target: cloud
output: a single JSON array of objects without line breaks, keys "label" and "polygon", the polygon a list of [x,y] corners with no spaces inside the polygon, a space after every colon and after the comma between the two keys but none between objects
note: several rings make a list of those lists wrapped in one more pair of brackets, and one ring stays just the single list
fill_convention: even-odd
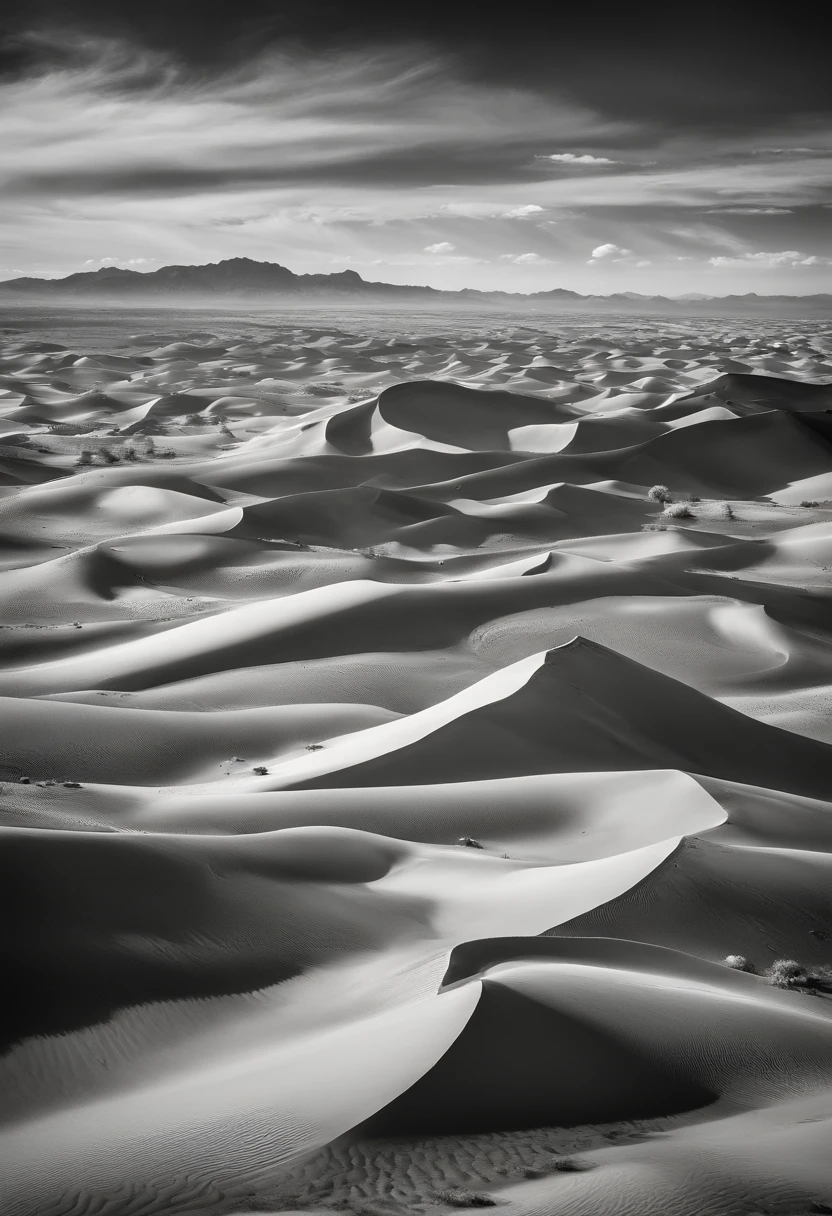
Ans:
[{"label": "cloud", "polygon": [[86,259],[83,265],[90,265],[111,266],[115,265],[130,266],[147,265],[159,260],[153,257],[121,258],[107,256],[99,259]]},{"label": "cloud", "polygon": [[793,268],[811,266],[825,266],[832,265],[832,258],[815,255],[808,255],[800,251],[790,250],[789,251],[769,252],[762,251],[731,256],[715,256],[708,259],[709,264],[716,268],[725,269],[756,268],[760,269]]},{"label": "cloud", "polygon": [[830,149],[826,148],[799,146],[792,147],[772,147],[758,148],[753,150],[753,155],[828,155]]},{"label": "cloud", "polygon": [[[596,290],[599,265],[641,283],[678,276],[679,290],[712,285],[714,256],[743,258],[748,247],[829,252],[819,204],[828,197],[828,167],[819,154],[823,112],[800,109],[809,92],[820,95],[822,78],[809,70],[820,39],[807,37],[810,55],[795,66],[778,62],[777,89],[770,88],[760,55],[733,58],[731,71],[719,72],[727,56],[722,32],[715,48],[701,24],[665,60],[622,20],[622,45],[606,23],[582,10],[534,26],[511,23],[485,9],[473,27],[454,0],[446,0],[456,32],[443,20],[427,21],[423,9],[387,6],[377,24],[368,20],[367,1],[307,0],[306,6],[236,0],[234,6],[206,4],[196,24],[171,0],[142,0],[142,5],[102,5],[101,0],[35,0],[28,8],[38,15],[39,39],[30,40],[29,59],[0,77],[0,257],[72,271],[103,246],[157,258],[92,259],[85,267],[197,262],[241,255],[283,262],[302,272],[352,257],[357,265],[421,266],[434,285],[479,286],[492,281],[523,287],[529,267],[556,259],[563,285]],[[777,237],[748,237],[755,216],[777,218]],[[599,27],[596,38],[575,35],[573,23]],[[60,39],[50,34],[49,14],[64,19]],[[459,249],[478,254],[481,266],[469,266]],[[685,86],[714,75],[710,88]],[[669,40],[669,26],[655,30],[655,38]],[[558,47],[558,72],[552,72],[552,47]],[[777,46],[794,34],[777,29]],[[672,255],[696,255],[677,266]],[[758,259],[745,279],[753,287]],[[636,263],[654,261],[636,277]]]},{"label": "cloud", "polygon": [[605,165],[618,164],[619,162],[606,157],[599,157],[589,154],[559,153],[546,156],[548,160],[559,163],[586,165]]},{"label": "cloud", "polygon": [[[197,5],[189,0],[142,0],[138,3],[104,3],[100,0],[12,0],[3,22],[13,37],[4,57],[10,73],[45,75],[58,64],[84,56],[74,43],[96,34],[124,40],[138,62],[148,51],[170,57],[186,83],[209,81],[230,68],[247,65],[263,50],[298,54],[298,48],[327,58],[356,50],[366,65],[392,49],[418,53],[423,62],[444,62],[458,80],[477,84],[506,98],[521,91],[543,100],[564,96],[613,124],[634,121],[648,125],[658,136],[738,132],[755,136],[755,146],[788,142],[811,147],[828,106],[826,45],[811,21],[784,21],[779,11],[756,6],[751,29],[745,5],[699,5],[696,21],[631,20],[625,9],[599,19],[597,6],[582,4],[545,12],[539,20],[506,20],[505,5],[473,5],[470,0],[410,5],[361,0],[342,5],[328,0],[275,4],[273,0],[243,0]],[[557,126],[551,128],[565,147],[592,146],[619,149],[613,141],[580,142]],[[155,90],[154,75],[141,69],[129,85],[136,92]]]},{"label": "cloud", "polygon": [[[437,263],[433,255],[420,254],[395,254],[390,256],[378,257],[367,260],[356,258],[339,258],[334,261],[349,261],[354,265],[388,266],[395,267],[416,266],[435,267]],[[488,259],[466,255],[454,254],[441,256],[441,265],[473,265],[486,264]]]},{"label": "cloud", "polygon": [[503,254],[499,255],[501,260],[520,265],[541,265],[552,264],[553,260],[542,256],[534,252],[528,252],[520,254]]},{"label": "cloud", "polygon": [[782,215],[793,214],[793,210],[789,208],[775,207],[731,206],[710,208],[706,213],[711,214],[744,215]]},{"label": "cloud", "polygon": [[542,213],[544,209],[541,206],[533,204],[518,206],[506,211],[502,212],[502,218],[525,218]]},{"label": "cloud", "polygon": [[587,263],[591,265],[606,261],[619,261],[633,256],[633,251],[616,245],[612,243],[606,243],[596,247],[592,250],[591,257]]}]

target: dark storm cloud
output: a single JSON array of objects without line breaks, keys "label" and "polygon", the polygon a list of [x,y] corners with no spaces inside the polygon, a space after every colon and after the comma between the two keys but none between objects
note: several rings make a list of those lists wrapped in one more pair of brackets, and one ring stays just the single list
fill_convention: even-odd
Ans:
[{"label": "dark storm cloud", "polygon": [[828,68],[824,43],[806,19],[784,20],[782,12],[759,5],[696,4],[695,8],[638,4],[609,11],[594,6],[529,3],[513,9],[466,0],[425,0],[417,4],[394,4],[387,0],[300,0],[292,4],[263,0],[166,0],[129,4],[103,0],[31,0],[25,6],[15,2],[5,24],[11,38],[8,52],[14,65],[33,67],[39,51],[14,39],[21,31],[59,29],[113,36],[172,54],[187,70],[200,76],[247,60],[269,47],[320,52],[400,45],[453,56],[461,77],[496,86],[511,86],[564,96],[603,114],[613,114],[674,129],[753,131],[800,116],[829,113]]}]

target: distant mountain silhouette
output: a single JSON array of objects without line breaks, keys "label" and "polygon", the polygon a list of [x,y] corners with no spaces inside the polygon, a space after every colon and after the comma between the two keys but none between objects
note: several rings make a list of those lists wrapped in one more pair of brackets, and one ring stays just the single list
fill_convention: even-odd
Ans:
[{"label": "distant mountain silhouette", "polygon": [[449,291],[428,287],[365,281],[354,269],[328,274],[296,274],[282,265],[240,257],[199,266],[166,266],[150,273],[111,267],[50,280],[27,276],[0,282],[0,300],[45,303],[69,302],[172,303],[193,304],[245,302],[255,305],[301,296],[312,301],[423,303],[435,306],[462,304],[526,309],[656,314],[707,313],[786,315],[803,317],[832,315],[832,293],[801,296],[761,296],[754,293],[713,298],[695,293],[676,298],[627,292],[603,296],[585,295],[561,288],[525,294],[468,289]]}]

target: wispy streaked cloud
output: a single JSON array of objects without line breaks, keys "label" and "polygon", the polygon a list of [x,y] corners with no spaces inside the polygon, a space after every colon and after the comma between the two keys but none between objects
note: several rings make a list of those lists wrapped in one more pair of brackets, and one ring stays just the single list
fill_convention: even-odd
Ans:
[{"label": "wispy streaked cloud", "polygon": [[[588,82],[568,65],[562,74],[535,60],[531,41],[514,61],[510,45],[493,63],[478,42],[467,59],[453,38],[358,40],[345,24],[337,46],[297,43],[267,32],[227,53],[217,32],[182,30],[182,42],[172,38],[161,7],[158,39],[138,14],[136,31],[123,18],[31,37],[25,48],[35,66],[0,79],[0,260],[29,273],[118,265],[140,269],[240,255],[282,262],[301,272],[347,265],[384,267],[391,280],[524,289],[552,286],[677,291],[703,286],[716,269],[733,271],[732,288],[822,290],[828,284],[832,239],[823,209],[832,181],[818,112],[797,108],[785,119],[762,90],[753,113],[736,97],[730,115],[706,97],[678,98],[681,87],[654,74],[652,110],[644,73],[627,72],[625,91],[604,46],[593,48],[597,70]],[[784,249],[800,258],[758,252]],[[668,89],[665,109],[655,98]]]},{"label": "wispy streaked cloud", "polygon": [[501,260],[509,261],[517,265],[550,265],[555,260],[544,257],[534,252],[526,252],[519,254],[503,254],[499,255]]},{"label": "wispy streaked cloud", "polygon": [[708,259],[710,265],[722,269],[754,268],[763,269],[809,267],[832,265],[832,258],[806,254],[802,252],[792,250],[776,252],[753,252],[731,257],[715,256]]},{"label": "wispy streaked cloud", "polygon": [[760,216],[781,215],[789,215],[794,213],[794,209],[790,208],[776,207],[731,206],[727,207],[708,208],[707,214],[715,214],[749,216],[760,215]]}]

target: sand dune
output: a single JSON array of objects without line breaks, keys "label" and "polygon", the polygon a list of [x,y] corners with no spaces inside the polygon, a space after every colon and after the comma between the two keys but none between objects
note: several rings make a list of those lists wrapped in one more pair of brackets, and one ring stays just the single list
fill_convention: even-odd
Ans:
[{"label": "sand dune", "polygon": [[[832,448],[829,338],[822,325],[771,322],[505,321],[365,317],[47,316],[36,313],[3,332],[0,371],[0,827],[7,1000],[0,1023],[1,1216],[229,1216],[253,1211],[448,1216],[455,1188],[486,1195],[516,1216],[725,1216],[831,1210],[832,966]],[[816,970],[815,987],[777,988],[761,972],[782,957]],[[754,972],[724,966],[726,955],[745,955]]]}]

